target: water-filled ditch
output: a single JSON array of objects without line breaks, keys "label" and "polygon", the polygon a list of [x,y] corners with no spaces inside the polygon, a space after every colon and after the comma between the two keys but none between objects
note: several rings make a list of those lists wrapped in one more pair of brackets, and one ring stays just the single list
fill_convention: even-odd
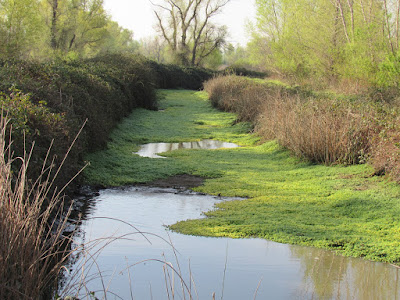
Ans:
[{"label": "water-filled ditch", "polygon": [[[399,298],[399,270],[391,265],[338,256],[331,252],[312,248],[287,245],[259,239],[236,239],[187,236],[167,231],[164,225],[172,224],[180,220],[201,217],[202,212],[212,209],[215,203],[229,199],[180,191],[180,190],[143,187],[132,187],[116,189],[105,189],[92,199],[95,204],[90,208],[88,220],[83,221],[78,239],[84,242],[105,237],[132,234],[116,240],[102,249],[96,259],[96,266],[84,271],[89,278],[98,276],[100,268],[104,286],[99,279],[87,282],[87,290],[94,291],[101,300],[104,288],[124,299],[152,299],[168,299],[166,286],[172,279],[166,280],[162,262],[147,259],[155,259],[169,262],[176,268],[180,268],[187,287],[192,290],[194,299],[212,299],[212,294],[216,292],[216,299],[253,299],[256,292],[258,299],[393,299]],[[176,275],[174,281],[176,294],[181,294],[181,285]],[[123,221],[132,224],[139,230],[145,232],[143,236]],[[167,243],[170,239],[176,249],[176,259],[172,247]],[[110,240],[105,239],[101,247]],[[108,217],[114,219],[105,219],[96,217]],[[174,299],[182,299],[178,295]]]},{"label": "water-filled ditch", "polygon": [[208,140],[204,140],[192,142],[168,143],[149,143],[141,146],[138,152],[133,153],[137,154],[143,157],[158,158],[166,158],[157,154],[161,153],[181,149],[208,149],[231,148],[235,148],[239,146],[235,144],[221,141],[213,140],[206,139]]},{"label": "water-filled ditch", "polygon": [[[182,286],[191,292],[194,299],[212,299],[212,294],[216,294],[216,299],[254,299],[287,299],[396,299],[400,296],[399,269],[391,265],[338,256],[332,252],[314,248],[286,245],[259,239],[237,239],[188,236],[169,231],[164,227],[182,220],[202,217],[202,212],[210,210],[220,201],[228,201],[232,199],[199,194],[180,189],[153,187],[128,187],[130,188],[105,189],[88,201],[89,209],[85,211],[85,217],[76,236],[76,244],[90,245],[89,241],[98,241],[97,245],[84,255],[75,258],[76,262],[71,267],[71,274],[74,274],[75,285],[80,285],[85,282],[82,292],[93,291],[99,299],[103,298],[103,291],[107,289],[108,299],[190,299],[186,291],[186,298],[182,296]],[[136,154],[147,157],[160,158],[159,153],[180,149],[213,149],[238,147],[234,144],[209,140],[196,142],[178,143],[154,143],[143,145]],[[173,276],[172,266],[184,279],[183,286],[178,275]],[[169,272],[165,271],[166,261]]]}]

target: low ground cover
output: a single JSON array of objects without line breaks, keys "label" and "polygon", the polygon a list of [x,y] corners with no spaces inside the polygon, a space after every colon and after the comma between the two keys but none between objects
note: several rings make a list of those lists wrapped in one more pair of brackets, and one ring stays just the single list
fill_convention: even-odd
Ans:
[{"label": "low ground cover", "polygon": [[[185,90],[160,90],[160,96],[166,99],[160,101],[159,111],[151,111],[143,109],[137,109],[116,128],[112,133],[106,150],[93,153],[86,158],[92,165],[86,169],[86,176],[89,183],[107,186],[116,186],[137,183],[142,183],[179,174],[190,174],[195,171],[185,162],[178,160],[144,158],[132,153],[138,151],[140,145],[152,142],[179,142],[196,141],[204,139],[212,139],[235,142],[241,145],[251,145],[258,141],[258,137],[247,134],[251,128],[248,123],[241,123],[235,124],[235,115],[215,110],[209,104],[205,93]],[[201,174],[207,177],[215,177],[220,175],[220,171],[213,173]]]},{"label": "low ground cover", "polygon": [[[274,141],[261,143],[256,135],[248,133],[251,127],[248,123],[237,123],[235,115],[213,109],[207,100],[206,93],[182,90],[162,91],[165,98],[160,100],[160,111],[135,110],[131,116],[123,121],[112,134],[107,149],[87,156],[92,165],[86,171],[87,182],[107,186],[141,183],[178,174],[191,174],[208,178],[203,186],[197,187],[197,191],[216,195],[249,197],[248,200],[221,203],[216,210],[207,213],[208,218],[181,222],[170,227],[185,234],[238,237],[259,237],[280,242],[306,245],[335,250],[345,255],[363,257],[368,259],[395,263],[400,261],[400,221],[398,217],[400,212],[400,189],[397,184],[376,176],[371,176],[374,172],[373,167],[366,165],[343,166],[337,165],[329,167],[309,163],[293,156]],[[179,150],[163,154],[167,159],[155,159],[140,157],[132,153],[138,150],[140,144],[152,142],[177,142],[198,140],[206,138],[235,142],[243,147],[231,149],[207,150]]]}]

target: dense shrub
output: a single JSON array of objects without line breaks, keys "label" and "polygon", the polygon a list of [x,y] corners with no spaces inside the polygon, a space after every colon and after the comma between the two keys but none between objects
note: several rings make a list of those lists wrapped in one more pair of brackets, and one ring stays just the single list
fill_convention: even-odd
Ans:
[{"label": "dense shrub", "polygon": [[352,164],[365,162],[377,148],[377,142],[382,125],[387,121],[387,104],[380,102],[375,102],[358,99],[355,100],[331,97],[311,93],[298,88],[288,88],[281,85],[268,84],[234,76],[229,76],[212,79],[204,85],[214,106],[219,108],[237,113],[239,119],[253,122],[257,131],[266,139],[277,139],[280,144],[289,149],[299,156],[314,162],[328,164],[339,163]]},{"label": "dense shrub", "polygon": [[166,89],[181,88],[188,89],[197,90],[201,89],[203,82],[211,78],[215,74],[211,71],[203,68],[189,67],[181,67],[176,65],[168,64],[159,64],[153,61],[148,62],[153,71],[153,75],[155,79],[156,87]]},{"label": "dense shrub", "polygon": [[380,175],[387,174],[393,179],[400,183],[400,121],[399,117],[400,113],[400,107],[396,105],[384,110],[385,117],[374,121],[379,122],[380,130],[374,142],[374,146],[372,150],[372,163],[375,169],[376,174]]},{"label": "dense shrub", "polygon": [[54,139],[53,153],[58,157],[63,157],[69,143],[75,136],[82,124],[87,120],[87,124],[73,152],[69,156],[69,162],[63,170],[64,176],[58,177],[65,180],[78,169],[78,165],[82,162],[82,154],[105,146],[110,132],[121,119],[126,116],[136,107],[156,108],[155,88],[149,67],[145,60],[138,56],[109,55],[94,59],[70,62],[59,61],[55,62],[42,63],[31,61],[5,61],[0,63],[0,89],[3,109],[10,114],[17,138],[13,145],[17,155],[23,152],[24,145],[22,137],[22,129],[26,132],[28,145],[36,142],[33,162],[41,162],[45,156],[50,143]]},{"label": "dense shrub", "polygon": [[328,164],[338,163],[351,164],[364,163],[370,154],[371,145],[376,129],[371,121],[374,117],[374,110],[367,106],[360,108],[348,102],[344,102],[337,99],[311,99],[305,100],[298,96],[287,96],[264,104],[261,110],[263,112],[258,119],[258,131],[265,135],[275,137],[281,145],[291,150],[297,155],[303,157],[312,162]]},{"label": "dense shrub", "polygon": [[298,94],[297,89],[290,89],[283,86],[273,85],[251,80],[245,77],[232,75],[228,76],[220,76],[208,81],[204,83],[204,88],[209,94],[210,101],[214,107],[227,111],[235,112],[237,114],[240,121],[244,121],[255,122],[255,121],[260,113],[260,109],[263,103],[273,98],[280,97],[281,94]]},{"label": "dense shrub", "polygon": [[[63,155],[68,148],[72,140],[70,133],[70,129],[63,115],[59,113],[53,113],[42,103],[32,103],[29,94],[25,94],[15,88],[11,88],[8,92],[0,92],[0,105],[2,108],[2,119],[5,115],[10,120],[7,133],[8,135],[7,140],[13,140],[12,149],[16,157],[24,157],[24,153],[29,149],[34,148],[34,153],[30,160],[31,165],[27,172],[28,178],[35,178],[42,172],[42,168],[51,144],[52,152],[57,155],[53,158],[55,163],[59,163]],[[79,166],[77,161],[78,151],[75,151],[68,160],[68,164],[65,169],[63,175],[65,177],[72,177]],[[52,164],[51,158],[47,162],[47,167]],[[56,182],[61,185],[66,182],[63,178],[63,182]],[[52,141],[52,139],[58,141],[52,145]],[[17,161],[13,166],[19,167]],[[12,136],[9,135],[12,130]]]},{"label": "dense shrub", "polygon": [[227,77],[217,77],[212,80],[205,82],[204,85],[205,90],[209,93],[210,100],[213,106],[220,109],[237,113],[239,120],[246,121],[251,121],[255,120],[261,103],[262,97],[250,98],[245,96],[249,91],[253,87],[258,85],[251,83],[246,77],[232,76]]},{"label": "dense shrub", "polygon": [[267,72],[263,72],[251,70],[244,67],[238,66],[232,65],[234,66],[230,66],[222,71],[222,74],[225,75],[233,75],[244,76],[254,78],[264,78],[268,76],[269,75]]},{"label": "dense shrub", "polygon": [[180,88],[198,90],[203,87],[203,83],[212,78],[222,74],[228,75],[249,76],[247,77],[263,78],[267,76],[267,73],[249,70],[241,67],[229,67],[222,71],[215,71],[198,67],[183,67],[171,64],[159,64],[153,61],[149,61],[148,63],[153,72],[154,80],[158,88],[167,89],[173,89]]}]

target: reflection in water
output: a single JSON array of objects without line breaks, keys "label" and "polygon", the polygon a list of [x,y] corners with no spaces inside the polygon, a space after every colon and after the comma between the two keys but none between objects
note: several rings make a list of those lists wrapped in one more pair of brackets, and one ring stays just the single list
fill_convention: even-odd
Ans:
[{"label": "reflection in water", "polygon": [[399,299],[399,269],[382,263],[374,263],[359,259],[344,257],[335,255],[332,251],[324,251],[319,249],[304,247],[291,247],[291,251],[292,255],[300,260],[303,277],[303,290],[307,295],[311,292],[316,299]]},{"label": "reflection in water", "polygon": [[152,143],[146,144],[141,146],[140,150],[133,154],[137,154],[143,157],[158,158],[166,158],[158,155],[157,154],[165,152],[170,151],[181,149],[208,149],[231,148],[239,147],[236,144],[227,142],[212,140],[201,140],[203,141],[192,142],[170,143]]},{"label": "reflection in water", "polygon": [[301,263],[304,283],[304,291],[311,291],[319,298],[326,299],[330,299],[337,295],[334,293],[336,282],[339,286],[348,270],[347,263],[349,259],[341,256],[336,256],[332,251],[322,251],[319,249],[304,247],[293,247],[291,250],[293,256],[299,258]]},{"label": "reflection in water", "polygon": [[[398,299],[399,294],[398,269],[389,265],[338,256],[331,252],[312,248],[286,245],[258,239],[236,239],[187,236],[164,230],[163,224],[172,224],[180,220],[201,217],[201,212],[212,209],[214,204],[222,200],[218,197],[189,194],[178,194],[174,189],[138,188],[104,189],[96,199],[97,204],[92,213],[95,218],[83,222],[81,239],[87,241],[113,235],[120,236],[133,232],[132,227],[111,219],[95,219],[99,217],[116,218],[134,225],[142,231],[157,235],[145,235],[151,240],[151,244],[140,234],[135,233],[112,243],[101,250],[96,258],[96,265],[90,270],[85,269],[86,274],[91,278],[98,278],[97,264],[102,271],[102,278],[108,287],[108,291],[114,292],[123,299],[131,299],[131,290],[135,299],[167,299],[163,269],[162,264],[151,261],[135,265],[135,263],[151,258],[166,260],[177,266],[174,252],[165,240],[171,239],[177,251],[177,256],[183,276],[188,285],[192,286],[190,278],[193,277],[199,299],[212,299],[212,293],[216,292],[216,299],[220,299],[223,293],[225,299],[253,299],[258,284],[261,280],[256,299]],[[100,280],[92,280],[85,286],[91,291],[103,290]],[[180,293],[180,283],[175,276],[176,299],[184,299]],[[97,292],[96,297],[103,298],[101,292]],[[132,266],[127,273],[127,266]]]}]

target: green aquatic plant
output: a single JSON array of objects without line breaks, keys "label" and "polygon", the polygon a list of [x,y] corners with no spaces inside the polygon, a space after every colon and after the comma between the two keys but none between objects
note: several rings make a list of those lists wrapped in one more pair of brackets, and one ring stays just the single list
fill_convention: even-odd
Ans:
[{"label": "green aquatic plant", "polygon": [[[152,142],[180,142],[197,141],[205,139],[211,139],[234,142],[240,145],[251,145],[259,141],[258,137],[247,134],[252,127],[247,123],[235,123],[235,115],[228,113],[220,112],[212,108],[207,99],[207,95],[203,92],[197,92],[185,90],[176,90],[172,91],[160,91],[164,98],[160,103],[159,111],[152,111],[141,109],[135,110],[128,118],[124,119],[112,133],[106,150],[93,153],[85,158],[92,164],[85,171],[87,181],[92,184],[99,184],[105,186],[115,186],[138,183],[142,183],[179,174],[190,174],[194,171],[185,163],[171,159],[153,159],[139,156],[133,153],[138,150],[140,145]],[[220,171],[213,174],[207,174],[206,177],[213,177],[220,176]]]},{"label": "green aquatic plant", "polygon": [[[234,237],[232,238],[258,237],[285,243],[306,245],[335,250],[344,255],[395,263],[400,261],[400,237],[398,216],[400,212],[400,187],[380,177],[372,176],[374,169],[368,165],[342,166],[343,165],[327,166],[313,164],[296,157],[273,141],[260,144],[258,137],[249,133],[251,126],[247,123],[237,123],[235,115],[213,109],[207,99],[206,94],[192,91],[163,91],[165,98],[160,103],[160,111],[136,110],[129,118],[125,119],[113,133],[107,150],[92,154],[86,158],[92,163],[85,173],[87,180],[93,184],[100,184],[104,186],[143,183],[177,174],[190,174],[207,178],[202,186],[195,188],[196,191],[215,195],[247,197],[247,200],[220,203],[215,210],[206,213],[207,218],[180,222],[170,228],[186,234]],[[209,138],[233,142],[243,146],[235,149],[201,150],[183,149],[161,154],[168,159],[156,159],[140,157],[132,152],[137,152],[139,144],[153,142],[175,142],[199,140]]]}]

